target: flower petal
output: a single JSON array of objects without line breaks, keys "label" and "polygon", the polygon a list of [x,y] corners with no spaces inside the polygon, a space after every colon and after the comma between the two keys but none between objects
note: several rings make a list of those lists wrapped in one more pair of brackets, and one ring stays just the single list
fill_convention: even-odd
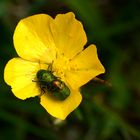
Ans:
[{"label": "flower petal", "polygon": [[93,78],[100,74],[105,72],[105,70],[98,58],[97,54],[97,50],[95,45],[91,45],[88,47],[78,55],[73,58],[70,63],[70,64],[73,69],[69,71],[67,71],[65,77],[66,75],[67,84],[68,82],[70,86],[74,89],[78,88],[85,84]]},{"label": "flower petal", "polygon": [[40,68],[39,64],[37,63],[26,61],[20,58],[12,58],[7,64],[4,71],[4,79],[6,83],[10,85],[15,96],[21,99],[25,99],[27,98],[36,96],[40,94],[40,90],[37,84],[37,82],[33,82],[33,80],[35,77],[37,72]]},{"label": "flower petal", "polygon": [[56,100],[51,98],[48,94],[44,94],[41,96],[41,100],[40,104],[47,110],[47,112],[53,116],[62,120],[64,120],[67,116],[69,114],[79,105],[82,99],[82,97],[79,91],[77,90],[73,91],[75,90],[71,90],[71,93],[69,97],[63,101]]},{"label": "flower petal", "polygon": [[50,21],[51,23],[53,19],[49,16],[44,14],[39,14],[37,15],[31,16],[20,21],[17,26],[14,33],[14,45],[17,52],[19,56],[27,60],[34,61],[42,61],[48,63],[52,62],[54,59],[56,55],[55,45],[53,39],[50,29]]},{"label": "flower petal", "polygon": [[75,17],[74,13],[70,12],[69,13],[63,14],[58,14],[55,19],[54,22],[51,22],[51,29],[55,43],[61,54],[64,54],[64,56],[71,59],[71,58],[83,50],[83,48],[87,41],[87,38],[82,25],[79,21],[75,19]]}]

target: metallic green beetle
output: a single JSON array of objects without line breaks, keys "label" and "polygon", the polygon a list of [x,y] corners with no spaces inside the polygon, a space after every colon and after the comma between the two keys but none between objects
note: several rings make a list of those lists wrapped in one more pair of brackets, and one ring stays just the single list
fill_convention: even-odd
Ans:
[{"label": "metallic green beetle", "polygon": [[38,71],[36,75],[37,79],[37,81],[39,84],[42,91],[45,92],[46,89],[47,91],[47,92],[55,97],[60,100],[64,100],[70,95],[70,91],[68,87],[67,87],[65,83],[55,76],[53,74],[50,70],[46,70],[42,69]]}]

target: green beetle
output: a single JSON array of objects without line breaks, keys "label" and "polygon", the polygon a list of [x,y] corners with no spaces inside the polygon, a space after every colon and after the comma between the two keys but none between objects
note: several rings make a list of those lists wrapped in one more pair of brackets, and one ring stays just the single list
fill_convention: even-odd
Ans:
[{"label": "green beetle", "polygon": [[45,92],[46,89],[47,91],[47,92],[55,97],[60,100],[64,100],[70,95],[70,91],[66,84],[65,83],[55,76],[54,76],[52,72],[48,70],[47,70],[42,69],[38,71],[36,75],[37,79],[38,82],[42,91]]}]

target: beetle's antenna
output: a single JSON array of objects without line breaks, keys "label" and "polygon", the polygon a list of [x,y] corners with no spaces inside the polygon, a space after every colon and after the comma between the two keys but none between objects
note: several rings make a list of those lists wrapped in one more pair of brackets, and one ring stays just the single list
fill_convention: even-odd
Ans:
[{"label": "beetle's antenna", "polygon": [[41,70],[41,64],[40,59],[38,63],[39,63],[39,67]]},{"label": "beetle's antenna", "polygon": [[52,72],[52,66],[54,62],[54,59],[51,64],[48,65],[48,70]]}]

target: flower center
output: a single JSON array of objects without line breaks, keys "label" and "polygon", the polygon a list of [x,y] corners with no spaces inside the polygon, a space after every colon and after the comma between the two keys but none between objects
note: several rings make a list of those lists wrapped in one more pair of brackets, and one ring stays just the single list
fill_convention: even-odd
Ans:
[{"label": "flower center", "polygon": [[55,60],[54,60],[53,64],[52,68],[53,66],[54,76],[55,74],[58,78],[59,77],[63,78],[65,74],[65,71],[67,71],[71,69],[69,63],[70,62],[69,59],[63,56],[60,56],[60,57]]}]

